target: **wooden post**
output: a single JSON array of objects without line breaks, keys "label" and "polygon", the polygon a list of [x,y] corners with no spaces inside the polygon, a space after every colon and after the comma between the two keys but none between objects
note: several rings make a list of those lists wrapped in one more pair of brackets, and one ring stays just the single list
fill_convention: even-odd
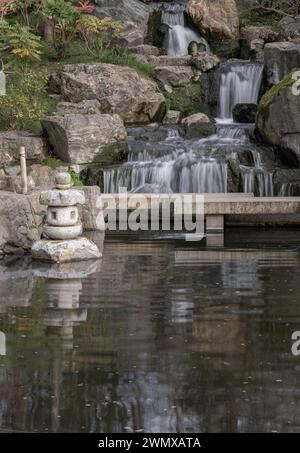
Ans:
[{"label": "wooden post", "polygon": [[26,195],[28,190],[27,179],[26,159],[26,156],[25,147],[21,146],[23,147],[20,147],[20,155],[19,153],[20,159],[21,174],[22,188],[22,193]]}]

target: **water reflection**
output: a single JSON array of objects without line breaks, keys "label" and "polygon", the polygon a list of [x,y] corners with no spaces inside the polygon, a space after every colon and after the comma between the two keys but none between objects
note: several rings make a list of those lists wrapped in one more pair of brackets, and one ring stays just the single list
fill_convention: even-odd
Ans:
[{"label": "water reflection", "polygon": [[146,431],[152,432],[271,431],[300,431],[300,409],[299,358],[291,356],[291,332],[300,329],[299,281],[300,247],[299,231],[261,232],[244,230],[226,235],[225,244],[187,243],[169,236],[112,234],[106,239],[103,262],[58,266],[38,266],[20,262],[1,269],[0,286],[0,330],[5,336],[6,355],[0,355],[0,429],[19,431],[117,432]]}]

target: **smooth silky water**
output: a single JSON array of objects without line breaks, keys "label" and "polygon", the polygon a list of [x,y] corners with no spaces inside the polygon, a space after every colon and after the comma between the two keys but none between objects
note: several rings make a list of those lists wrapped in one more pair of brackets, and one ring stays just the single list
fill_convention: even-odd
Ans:
[{"label": "smooth silky water", "polygon": [[293,193],[293,187],[282,187],[275,193],[273,185],[273,169],[268,168],[264,161],[260,146],[256,144],[253,135],[255,125],[234,124],[232,113],[234,106],[238,103],[257,103],[261,86],[263,70],[263,65],[254,63],[234,63],[221,65],[220,72],[219,107],[216,130],[214,134],[206,137],[197,137],[192,140],[187,139],[178,127],[161,127],[156,129],[152,127],[138,127],[128,128],[128,142],[129,152],[127,162],[104,170],[104,192],[109,193],[116,193],[125,188],[131,192],[163,193],[168,192],[193,193],[223,193],[230,192],[230,182],[228,176],[228,167],[241,154],[248,154],[248,163],[240,165],[241,183],[237,191],[247,193],[252,192],[259,196],[289,195]]},{"label": "smooth silky water", "polygon": [[[173,233],[111,233],[106,236],[103,262],[65,267],[65,272],[74,271],[73,279],[56,279],[45,266],[33,265],[24,258],[6,265],[1,261],[0,290],[0,431],[77,432],[236,432],[263,431],[300,432],[300,358],[291,354],[291,334],[300,328],[300,230],[227,230],[224,246],[209,248],[205,242],[189,243]],[[80,272],[91,273],[80,279]]]}]

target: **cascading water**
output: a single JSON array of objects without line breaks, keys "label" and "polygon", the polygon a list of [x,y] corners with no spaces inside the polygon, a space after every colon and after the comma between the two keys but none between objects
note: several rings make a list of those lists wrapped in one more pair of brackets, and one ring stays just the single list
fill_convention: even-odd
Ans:
[{"label": "cascading water", "polygon": [[166,4],[164,3],[161,8],[162,14],[161,22],[169,27],[165,40],[165,47],[169,56],[180,56],[188,54],[188,46],[193,41],[203,44],[207,50],[209,50],[209,46],[206,40],[197,32],[186,24],[184,13],[185,9],[185,4],[180,3],[178,4]]},{"label": "cascading water", "polygon": [[128,128],[128,142],[129,148],[128,161],[123,165],[106,170],[104,174],[104,191],[110,193],[119,192],[121,187],[133,192],[156,193],[174,192],[189,193],[226,193],[231,186],[229,171],[233,161],[240,165],[240,182],[235,190],[241,190],[254,193],[261,196],[273,196],[273,190],[272,173],[265,168],[259,148],[253,144],[250,138],[254,129],[254,125],[233,124],[232,117],[232,109],[236,102],[257,102],[262,74],[262,65],[247,64],[232,65],[224,72],[220,90],[220,107],[221,117],[226,124],[217,124],[216,133],[206,138],[188,140],[182,137],[178,128],[151,127]]},{"label": "cascading water", "polygon": [[[236,104],[242,104],[244,103],[257,104],[263,75],[263,65],[252,63],[240,63],[238,64],[226,64],[221,66],[220,75],[219,112],[218,123],[228,124],[232,124],[231,136],[237,136],[240,132],[240,125],[233,125],[233,109]],[[240,165],[243,187],[243,191],[247,193],[256,193],[260,196],[274,196],[272,173],[266,170],[262,161],[261,154],[258,150],[253,147],[250,150],[252,156],[253,166]]]},{"label": "cascading water", "polygon": [[250,103],[257,104],[263,75],[263,65],[252,63],[247,64],[234,64],[228,65],[226,64],[221,66],[220,83],[219,108],[219,116],[218,121],[224,123],[233,123],[233,118],[232,114],[235,104]]}]

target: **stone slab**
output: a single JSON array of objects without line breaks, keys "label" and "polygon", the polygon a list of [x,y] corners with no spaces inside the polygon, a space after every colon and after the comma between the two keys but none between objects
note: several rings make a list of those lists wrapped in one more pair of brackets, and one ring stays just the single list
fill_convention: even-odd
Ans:
[{"label": "stone slab", "polygon": [[40,240],[34,243],[31,250],[33,259],[41,261],[56,263],[60,263],[76,261],[84,261],[102,258],[102,255],[97,246],[91,241],[83,237],[81,237],[76,239],[63,241]]}]

